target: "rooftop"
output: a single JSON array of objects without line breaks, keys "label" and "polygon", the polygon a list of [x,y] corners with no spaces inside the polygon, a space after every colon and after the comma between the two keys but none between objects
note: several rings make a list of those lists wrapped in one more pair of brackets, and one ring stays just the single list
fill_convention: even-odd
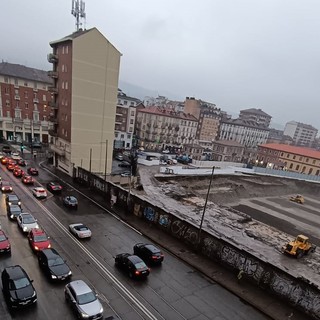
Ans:
[{"label": "rooftop", "polygon": [[272,117],[260,109],[253,108],[249,108],[249,109],[240,110],[240,113],[249,113],[263,116],[272,118]]},{"label": "rooftop", "polygon": [[193,115],[184,113],[185,112],[169,110],[159,107],[155,106],[151,106],[151,107],[140,108],[137,110],[139,114],[140,112],[145,113],[158,115],[161,115],[165,117],[169,117],[181,119],[186,120],[194,121],[198,121]]}]

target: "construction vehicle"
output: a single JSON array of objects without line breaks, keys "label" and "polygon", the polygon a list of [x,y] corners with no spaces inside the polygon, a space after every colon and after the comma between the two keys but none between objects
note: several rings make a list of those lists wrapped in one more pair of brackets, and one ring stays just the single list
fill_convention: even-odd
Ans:
[{"label": "construction vehicle", "polygon": [[299,195],[292,196],[290,197],[290,201],[296,202],[297,203],[304,204],[305,200],[303,196],[298,194]]},{"label": "construction vehicle", "polygon": [[305,255],[306,255],[315,251],[316,247],[316,246],[311,244],[308,237],[303,235],[299,235],[292,241],[291,241],[284,246],[282,248],[283,253],[290,254],[288,255],[294,256],[299,259]]}]

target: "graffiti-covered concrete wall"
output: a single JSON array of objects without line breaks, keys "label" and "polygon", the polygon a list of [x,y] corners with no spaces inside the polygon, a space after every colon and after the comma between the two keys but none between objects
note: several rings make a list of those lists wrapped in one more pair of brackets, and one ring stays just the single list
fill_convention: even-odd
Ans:
[{"label": "graffiti-covered concrete wall", "polygon": [[202,254],[232,270],[238,271],[243,270],[247,278],[260,287],[280,297],[287,302],[308,314],[315,319],[320,319],[320,290],[306,279],[300,278],[296,278],[275,266],[269,264],[248,252],[240,249],[234,245],[224,240],[218,238],[202,229],[199,239],[199,227],[172,214],[164,211],[164,209],[157,207],[150,203],[146,199],[131,194],[129,199],[128,191],[119,186],[115,185],[95,176],[84,170],[78,168],[78,174],[79,180],[103,194],[106,199],[106,203],[115,209],[120,208],[128,213],[136,216],[147,221],[156,227],[188,244],[195,249],[199,250]]}]

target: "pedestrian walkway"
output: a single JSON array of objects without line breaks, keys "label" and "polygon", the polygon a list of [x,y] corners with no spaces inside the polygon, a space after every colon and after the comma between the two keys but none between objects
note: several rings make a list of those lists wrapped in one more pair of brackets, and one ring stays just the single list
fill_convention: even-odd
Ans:
[{"label": "pedestrian walkway", "polygon": [[[130,225],[139,231],[153,242],[159,245],[169,252],[187,263],[193,268],[220,285],[271,318],[277,320],[310,320],[313,319],[283,302],[278,297],[264,291],[246,280],[244,276],[238,277],[240,273],[233,273],[222,266],[193,251],[190,250],[188,246],[170,235],[163,232],[150,223],[133,215],[130,215],[120,208],[115,207],[111,210]],[[42,163],[42,165],[65,182],[73,186],[101,205],[106,206],[105,199],[97,193],[85,187],[75,184],[72,178],[64,173],[49,165]]]}]

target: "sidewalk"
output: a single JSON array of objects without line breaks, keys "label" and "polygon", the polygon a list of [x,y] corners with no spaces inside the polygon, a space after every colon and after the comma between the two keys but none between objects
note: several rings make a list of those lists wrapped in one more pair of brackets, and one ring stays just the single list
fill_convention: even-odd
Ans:
[{"label": "sidewalk", "polygon": [[[153,242],[159,245],[200,272],[240,298],[274,320],[311,320],[312,318],[288,305],[281,301],[278,297],[268,293],[256,286],[247,282],[243,279],[238,282],[237,275],[208,259],[189,250],[188,246],[181,242],[177,239],[165,233],[158,229],[153,225],[133,215],[129,215],[117,208],[113,210],[108,208],[129,224],[142,233]],[[105,200],[98,194],[84,187],[74,183],[73,179],[67,175],[46,163],[41,165],[46,168],[65,182],[73,186],[103,206],[105,206]]]}]

